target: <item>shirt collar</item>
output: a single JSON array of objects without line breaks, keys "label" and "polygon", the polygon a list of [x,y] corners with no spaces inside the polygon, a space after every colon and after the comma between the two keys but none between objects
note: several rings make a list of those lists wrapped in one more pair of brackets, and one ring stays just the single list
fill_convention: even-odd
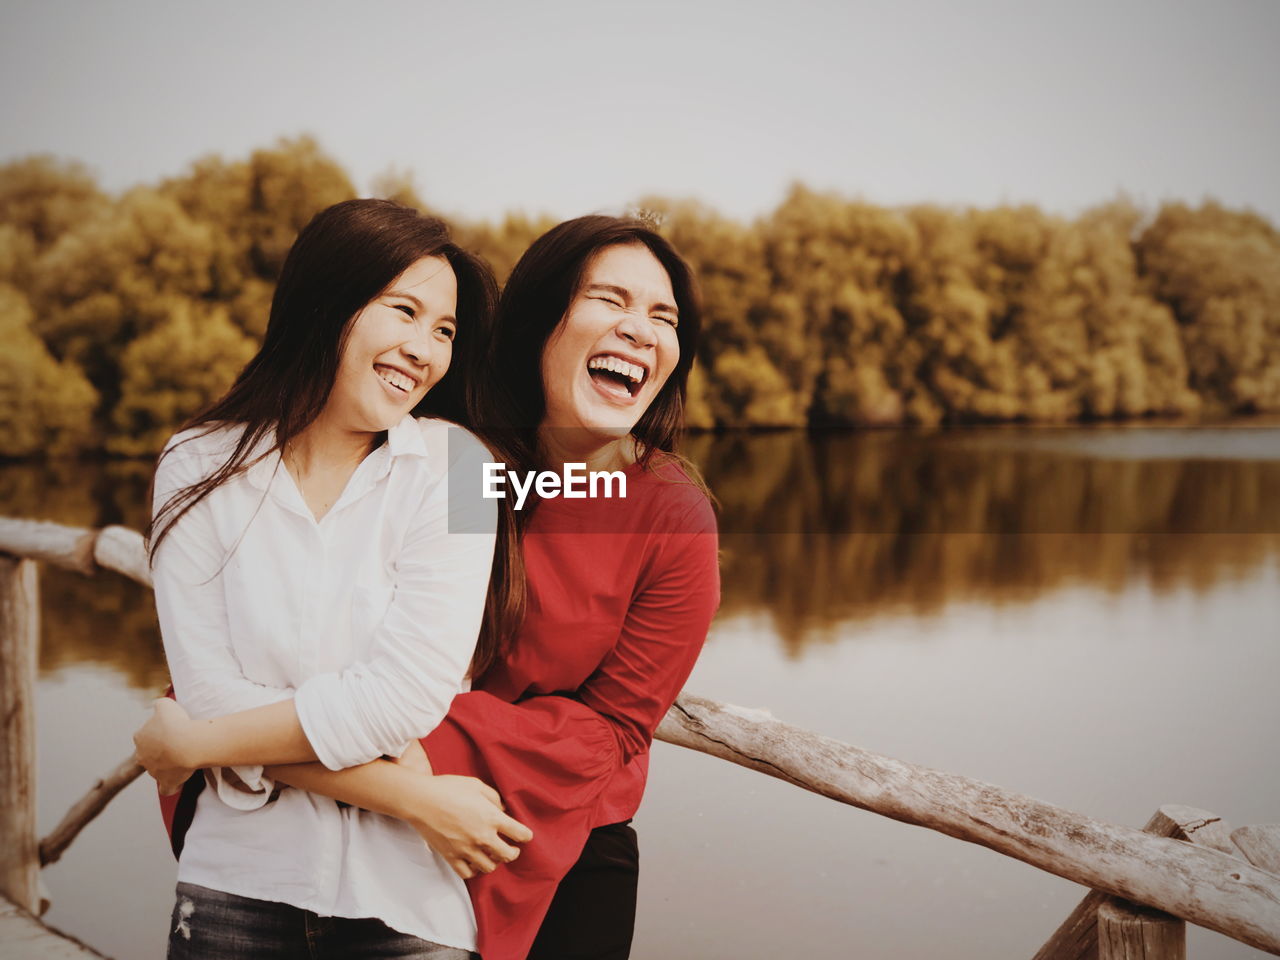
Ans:
[{"label": "shirt collar", "polygon": [[353,479],[352,494],[359,495],[367,487],[381,480],[390,472],[394,459],[399,456],[427,456],[427,449],[415,417],[407,413],[404,418],[387,431],[387,441],[371,454],[373,462],[368,465],[369,471],[359,470]]},{"label": "shirt collar", "polygon": [[[388,430],[387,442],[373,454],[378,460],[374,479],[380,479],[389,471],[393,458],[403,455],[427,457],[427,448],[416,419],[410,414],[406,414],[402,419]],[[246,461],[252,464],[246,471],[246,478],[256,489],[267,490],[281,465],[281,452],[275,448],[275,431],[270,431],[262,437],[249,454]]]},{"label": "shirt collar", "polygon": [[388,439],[387,444],[391,457],[406,455],[427,456],[426,444],[423,439],[421,430],[415,417],[407,413],[402,419],[388,431]]},{"label": "shirt collar", "polygon": [[280,452],[274,448],[275,442],[275,430],[267,432],[250,451],[246,458],[245,462],[250,464],[245,473],[246,480],[257,489],[264,490],[270,486],[271,481],[281,464]]}]

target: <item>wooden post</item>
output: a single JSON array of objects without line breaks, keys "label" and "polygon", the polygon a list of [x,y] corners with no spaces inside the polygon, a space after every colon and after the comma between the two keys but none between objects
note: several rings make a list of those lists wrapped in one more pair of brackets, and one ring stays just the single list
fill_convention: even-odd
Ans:
[{"label": "wooden post", "polygon": [[32,913],[39,913],[40,903],[35,797],[36,777],[36,757],[34,699],[39,640],[38,580],[36,563],[0,554],[0,747],[0,894]]},{"label": "wooden post", "polygon": [[1184,921],[1161,912],[1116,898],[1110,898],[1097,909],[1098,960],[1186,960],[1185,929]]},{"label": "wooden post", "polygon": [[[1100,908],[1110,900],[1118,904],[1124,902],[1096,890],[1089,892],[1037,953],[1032,960],[1099,960],[1101,941],[1097,925]],[[1230,838],[1232,829],[1224,819],[1198,808],[1176,804],[1166,804],[1159,808],[1143,829],[1145,833],[1187,841],[1233,855],[1238,853]]]}]

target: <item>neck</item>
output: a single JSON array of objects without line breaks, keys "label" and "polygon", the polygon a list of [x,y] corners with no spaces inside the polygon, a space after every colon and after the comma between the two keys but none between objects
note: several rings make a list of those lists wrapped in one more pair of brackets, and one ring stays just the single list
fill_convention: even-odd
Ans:
[{"label": "neck", "polygon": [[587,471],[608,471],[624,469],[636,461],[636,443],[631,435],[601,441],[601,437],[582,431],[551,427],[544,423],[538,430],[538,439],[540,452],[548,468],[559,471],[568,463],[585,463]]},{"label": "neck", "polygon": [[332,422],[323,412],[299,434],[289,442],[289,455],[298,470],[305,472],[333,467],[358,464],[372,451],[377,441],[378,434],[365,431],[353,431]]}]

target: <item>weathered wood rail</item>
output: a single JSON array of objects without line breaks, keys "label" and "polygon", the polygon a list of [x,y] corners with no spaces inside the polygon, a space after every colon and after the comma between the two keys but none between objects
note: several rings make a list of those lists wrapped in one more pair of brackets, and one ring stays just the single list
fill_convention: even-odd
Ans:
[{"label": "weathered wood rail", "polygon": [[[922,826],[986,847],[1101,892],[1155,908],[1275,954],[1280,954],[1280,876],[1248,861],[1252,851],[1239,844],[1232,853],[1175,838],[1172,828],[1152,832],[1106,823],[990,784],[893,759],[785,724],[760,711],[720,704],[684,693],[659,727],[658,738],[723,758],[831,798],[910,824]],[[1038,955],[1038,960],[1088,955],[1054,950]],[[1195,811],[1189,819],[1217,820],[1212,814]],[[1186,815],[1157,814],[1170,819]]]},{"label": "weathered wood rail", "polygon": [[[1185,956],[1184,921],[1190,921],[1267,952],[1280,956],[1280,825],[1248,826],[1232,831],[1215,815],[1179,805],[1163,805],[1143,830],[1103,822],[991,784],[897,760],[786,724],[766,713],[682,694],[657,731],[658,739],[725,759],[838,801],[986,847],[1092,889],[1033,960],[1138,960],[1176,960]],[[35,915],[40,912],[38,867],[55,861],[79,832],[141,771],[129,756],[97,782],[43,841],[35,841],[33,692],[39,631],[37,559],[88,574],[108,568],[149,586],[150,576],[140,535],[121,526],[92,531],[53,524],[0,518],[0,660],[5,666],[0,705],[8,719],[0,746],[0,883],[0,895]]]}]

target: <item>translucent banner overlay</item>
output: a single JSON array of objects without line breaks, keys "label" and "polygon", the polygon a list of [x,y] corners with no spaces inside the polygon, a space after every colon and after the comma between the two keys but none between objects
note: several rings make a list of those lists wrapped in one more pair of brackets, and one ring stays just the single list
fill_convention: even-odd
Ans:
[{"label": "translucent banner overlay", "polygon": [[[922,431],[815,432],[811,431],[743,432],[688,435],[682,449],[692,470],[657,456],[655,469],[625,468],[628,498],[619,497],[615,481],[610,500],[597,483],[595,496],[565,497],[564,468],[555,469],[559,481],[540,481],[552,497],[537,496],[537,479],[507,478],[500,486],[515,504],[521,483],[528,486],[522,510],[533,510],[555,498],[558,518],[576,517],[578,532],[635,532],[645,527],[644,511],[658,511],[672,494],[663,485],[687,485],[700,475],[713,495],[721,533],[897,534],[1256,534],[1280,532],[1280,426],[1239,427],[1127,426],[1097,427],[988,427]],[[484,500],[485,472],[475,464],[465,476],[451,477],[450,495],[474,506]],[[579,468],[574,493],[591,488]]]}]

